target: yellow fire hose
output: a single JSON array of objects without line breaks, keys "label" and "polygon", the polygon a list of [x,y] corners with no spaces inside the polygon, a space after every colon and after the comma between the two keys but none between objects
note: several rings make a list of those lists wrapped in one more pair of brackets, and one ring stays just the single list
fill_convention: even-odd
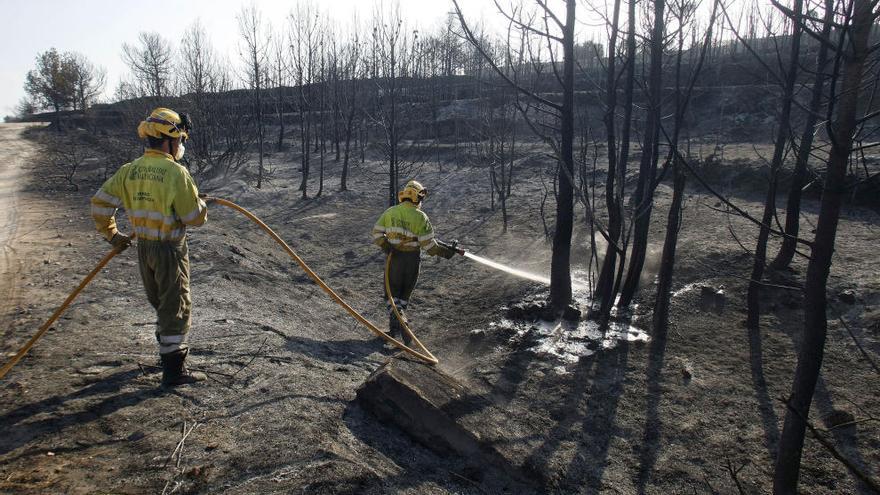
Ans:
[{"label": "yellow fire hose", "polygon": [[[115,247],[103,257],[95,267],[68,296],[61,306],[59,306],[51,316],[29,340],[0,370],[0,380],[9,372],[9,370],[13,367],[22,359],[33,346],[48,330],[51,326],[69,306],[77,296],[107,264],[114,257],[121,252],[120,247]],[[134,240],[134,234],[130,237]]]},{"label": "yellow fire hose", "polygon": [[354,309],[324,282],[276,233],[257,217],[244,208],[232,202],[219,198],[207,197],[205,201],[211,201],[238,211],[255,223],[279,244],[284,250],[306,273],[312,280],[353,317],[373,333],[396,346],[411,355],[430,364],[438,364],[438,359],[429,351],[425,347],[414,334],[400,314],[391,296],[388,278],[391,256],[387,258],[385,266],[385,287],[387,296],[395,314],[404,330],[414,341],[421,351],[415,350],[396,339],[388,335]]},{"label": "yellow fire hose", "polygon": [[[373,333],[407,353],[429,364],[438,364],[438,360],[422,343],[414,334],[400,313],[391,296],[389,280],[389,272],[391,256],[387,257],[385,265],[385,290],[394,313],[400,322],[404,331],[413,340],[420,350],[415,350],[385,333],[353,308],[325,283],[274,231],[258,218],[246,209],[232,202],[219,198],[204,198],[207,200],[228,207],[241,213],[255,223],[279,244],[287,254],[291,256],[310,278],[353,317]],[[79,294],[108,263],[114,257],[120,252],[120,248],[112,248],[99,262],[32,337],[0,370],[0,379],[4,378],[7,373],[19,362],[68,307]]]}]

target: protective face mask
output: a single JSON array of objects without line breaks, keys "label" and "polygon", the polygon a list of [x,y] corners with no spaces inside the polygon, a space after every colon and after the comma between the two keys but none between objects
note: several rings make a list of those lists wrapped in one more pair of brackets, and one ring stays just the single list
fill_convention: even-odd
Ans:
[{"label": "protective face mask", "polygon": [[185,147],[183,143],[181,142],[178,146],[178,148],[174,158],[175,158],[176,161],[180,161],[183,157],[185,152]]}]

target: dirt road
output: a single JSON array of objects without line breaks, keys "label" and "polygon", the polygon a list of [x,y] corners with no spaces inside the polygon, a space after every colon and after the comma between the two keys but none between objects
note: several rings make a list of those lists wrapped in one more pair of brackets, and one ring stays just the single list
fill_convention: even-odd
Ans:
[{"label": "dirt road", "polygon": [[34,145],[21,137],[22,131],[33,124],[0,124],[0,146],[5,152],[4,160],[0,161],[0,248],[2,252],[0,259],[0,327],[6,333],[10,327],[10,317],[17,300],[16,294],[22,265],[17,258],[16,239],[19,229],[20,192],[23,186],[21,181],[24,165],[34,154]]}]

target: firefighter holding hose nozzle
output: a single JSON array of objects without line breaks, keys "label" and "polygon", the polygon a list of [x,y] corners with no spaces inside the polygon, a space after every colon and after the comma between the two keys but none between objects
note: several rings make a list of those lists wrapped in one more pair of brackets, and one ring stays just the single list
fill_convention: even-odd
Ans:
[{"label": "firefighter holding hose nozzle", "polygon": [[148,300],[158,314],[156,335],[163,372],[162,387],[172,387],[204,380],[205,374],[187,370],[185,363],[188,352],[187,338],[191,323],[190,271],[186,235],[186,226],[202,226],[207,220],[207,209],[189,172],[180,163],[192,125],[188,116],[166,108],[156,108],[138,127],[139,138],[147,140],[147,148],[141,157],[123,166],[105,182],[91,200],[91,212],[98,230],[114,247],[124,250],[131,244],[131,238],[118,231],[115,218],[117,209],[124,208],[133,227],[137,241],[139,269]]},{"label": "firefighter holding hose nozzle", "polygon": [[[390,296],[403,317],[419,276],[421,250],[432,256],[439,256],[448,259],[461,252],[453,245],[446,244],[435,239],[433,228],[428,216],[420,209],[427,194],[427,189],[417,181],[411,179],[398,194],[398,204],[389,208],[380,216],[372,230],[373,241],[391,258],[387,276],[391,293]],[[389,301],[387,307],[389,314],[389,335],[396,338],[402,336],[405,344],[410,345],[411,339],[404,332]]]}]

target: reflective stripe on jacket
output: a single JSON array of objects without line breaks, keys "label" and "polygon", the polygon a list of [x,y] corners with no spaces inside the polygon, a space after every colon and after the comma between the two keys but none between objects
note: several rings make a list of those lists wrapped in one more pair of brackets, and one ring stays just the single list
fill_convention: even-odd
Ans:
[{"label": "reflective stripe on jacket", "polygon": [[385,241],[392,245],[395,249],[406,252],[423,250],[428,251],[437,245],[434,236],[433,228],[426,214],[411,202],[405,201],[397,205],[390,207],[380,216],[372,230],[373,242],[381,247]]},{"label": "reflective stripe on jacket", "polygon": [[182,239],[186,232],[186,225],[199,226],[205,223],[207,216],[206,204],[198,197],[198,190],[189,172],[168,154],[148,148],[143,156],[123,166],[105,182],[91,200],[91,213],[98,231],[109,241],[118,231],[115,216],[117,208],[125,208],[133,228],[138,238],[148,240],[174,241]]}]

